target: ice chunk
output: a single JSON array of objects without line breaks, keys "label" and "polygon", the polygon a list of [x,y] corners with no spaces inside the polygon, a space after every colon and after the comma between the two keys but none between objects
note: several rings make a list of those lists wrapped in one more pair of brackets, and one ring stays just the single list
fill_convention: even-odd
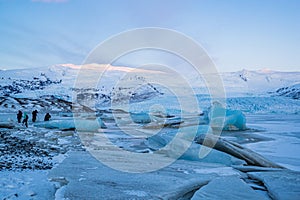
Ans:
[{"label": "ice chunk", "polygon": [[211,150],[208,155],[207,154],[204,158],[200,158],[199,155],[200,148],[204,148],[201,145],[193,143],[188,149],[180,158],[180,159],[193,161],[197,161],[209,163],[219,163],[227,166],[236,165],[240,165],[245,163],[245,162],[232,156],[222,152],[212,149]]},{"label": "ice chunk", "polygon": [[245,130],[246,128],[246,119],[244,115],[241,111],[235,110],[226,110],[226,115],[225,122],[223,130]]},{"label": "ice chunk", "polygon": [[52,121],[39,122],[33,125],[36,127],[39,127],[51,129],[69,130],[74,129],[75,131],[75,125],[73,120],[50,120]]},{"label": "ice chunk", "polygon": [[95,120],[87,120],[81,119],[83,120],[79,119],[81,120],[75,120],[76,124],[75,123],[76,130],[80,131],[95,132],[99,129],[103,128],[107,128],[106,126],[100,118],[96,118]]},{"label": "ice chunk", "polygon": [[84,119],[76,120],[74,123],[74,120],[50,120],[52,121],[41,122],[34,124],[34,126],[39,127],[41,127],[51,129],[70,130],[74,130],[92,132],[97,132],[98,129],[102,128],[106,128],[105,124],[104,124],[100,118],[95,118],[97,119],[91,120]]},{"label": "ice chunk", "polygon": [[174,128],[178,128],[185,122],[179,117],[175,117],[163,118],[151,115],[152,121],[149,121],[152,123],[148,123],[143,126],[143,128],[148,129],[164,128],[165,127]]},{"label": "ice chunk", "polygon": [[163,137],[163,135],[157,134],[155,135],[154,135],[148,138],[147,139],[144,143],[151,149],[153,150],[157,150],[164,147],[168,142],[168,138]]},{"label": "ice chunk", "polygon": [[151,119],[148,113],[130,113],[131,119],[132,117],[133,122],[138,123],[144,124],[152,122],[151,121]]},{"label": "ice chunk", "polygon": [[229,199],[227,200],[234,199],[251,199],[255,200],[259,199],[263,200],[264,199],[268,199],[254,190],[237,176],[232,176],[230,177],[222,177],[214,179],[205,186],[201,188],[197,191],[196,192],[192,198],[192,200],[204,199],[209,200],[220,200]]},{"label": "ice chunk", "polygon": [[298,172],[287,170],[281,170],[281,171],[259,172],[254,172],[248,173],[251,178],[256,179],[257,179],[263,182],[267,188],[269,192],[269,193],[273,199],[281,199],[298,200],[300,195],[300,188],[299,183],[300,177],[300,173]]},{"label": "ice chunk", "polygon": [[[150,149],[157,150],[164,147],[165,146],[170,142],[172,141],[176,134],[177,134],[178,130],[169,130],[168,132],[164,133],[159,133],[148,138],[147,137],[147,141],[145,143]],[[209,125],[199,125],[197,129],[197,133],[195,134],[195,138],[198,136],[202,134],[205,134],[212,131]],[[181,137],[181,139],[190,140],[189,136],[193,135],[193,133],[191,131],[190,133],[184,134]]]},{"label": "ice chunk", "polygon": [[223,130],[229,130],[227,131],[238,130],[245,130],[246,128],[246,118],[244,114],[241,111],[237,110],[232,110],[224,108],[220,103],[216,102],[214,102],[212,107],[210,109],[208,114],[208,118],[212,126],[212,128],[219,129],[220,129],[223,119],[223,117],[225,117],[223,126],[222,127]]},{"label": "ice chunk", "polygon": [[[194,139],[190,137],[193,133],[187,132],[187,134],[183,134],[178,138],[177,138],[176,142],[173,142],[169,149],[165,150],[165,154],[170,157],[177,157],[177,153],[182,151],[183,149],[187,149],[184,154],[180,158],[180,159],[192,161],[198,161],[210,163],[220,163],[229,166],[233,164],[240,165],[246,163],[241,160],[222,152],[212,149],[210,153],[206,157],[202,158],[199,157],[199,152],[200,148],[206,148],[202,146],[193,142],[189,142]],[[178,131],[170,131],[162,134],[157,134],[153,136],[149,137],[145,143],[150,149],[155,151],[161,149],[169,144],[174,138]],[[204,135],[209,132],[212,132],[210,126],[206,125],[202,125],[198,127],[197,132],[195,136],[196,137],[200,135]]]},{"label": "ice chunk", "polygon": [[[70,152],[68,157],[57,167],[49,172],[49,179],[64,176],[69,182],[65,187],[64,198],[73,199],[184,199],[181,197],[206,184],[211,180],[216,177],[216,174],[205,174],[195,173],[193,169],[202,169],[220,167],[219,165],[206,164],[188,161],[178,160],[171,165],[156,171],[145,173],[128,173],[117,170],[105,165],[97,160],[89,153],[85,151],[80,151],[76,152]],[[127,165],[125,162],[113,153],[110,158],[112,163],[115,165]],[[147,166],[143,158],[135,162],[136,168],[139,169]],[[104,154],[111,152],[106,150],[98,152]],[[86,180],[81,182],[77,181],[81,178],[86,178]],[[95,190],[95,182],[96,184],[97,190]]]},{"label": "ice chunk", "polygon": [[0,122],[0,128],[14,128],[15,125],[11,122]]},{"label": "ice chunk", "polygon": [[281,168],[283,167],[279,165],[268,160],[259,154],[258,154],[253,151],[242,146],[237,143],[221,138],[212,134],[208,134],[206,135],[200,135],[200,136],[196,138],[196,142],[202,145],[219,150],[220,151],[224,152],[241,159],[245,160],[249,165],[253,165],[267,167]]},{"label": "ice chunk", "polygon": [[225,167],[221,165],[220,167],[216,167],[203,169],[204,168],[200,169],[197,168],[193,170],[193,171],[200,174],[218,174],[220,176],[233,176],[242,177],[239,171],[236,170],[231,167]]}]

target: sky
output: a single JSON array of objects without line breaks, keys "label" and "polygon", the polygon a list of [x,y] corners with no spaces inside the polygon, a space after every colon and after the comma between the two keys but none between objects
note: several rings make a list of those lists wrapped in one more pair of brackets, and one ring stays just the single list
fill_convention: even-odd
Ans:
[{"label": "sky", "polygon": [[287,71],[300,71],[300,1],[296,0],[225,0],[108,0],[0,0],[0,69],[10,69],[40,67],[45,67],[53,65],[66,63],[81,64],[92,50],[100,43],[112,36],[131,29],[147,27],[157,27],[171,29],[184,34],[193,39],[203,47],[216,65],[219,71],[235,71],[243,69],[255,70],[264,69]]}]

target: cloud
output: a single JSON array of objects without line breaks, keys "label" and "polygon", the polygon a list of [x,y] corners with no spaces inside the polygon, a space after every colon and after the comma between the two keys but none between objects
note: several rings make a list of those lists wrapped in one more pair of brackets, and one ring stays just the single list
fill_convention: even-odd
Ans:
[{"label": "cloud", "polygon": [[69,1],[67,0],[32,0],[30,1],[35,2],[50,3],[63,3]]}]

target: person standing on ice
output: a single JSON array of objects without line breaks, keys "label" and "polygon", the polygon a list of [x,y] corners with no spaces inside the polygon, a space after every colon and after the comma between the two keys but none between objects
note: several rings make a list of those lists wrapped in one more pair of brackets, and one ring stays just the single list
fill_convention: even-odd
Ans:
[{"label": "person standing on ice", "polygon": [[38,111],[36,110],[35,109],[32,113],[32,122],[35,122],[36,120],[37,115]]},{"label": "person standing on ice", "polygon": [[23,115],[22,111],[19,110],[17,114],[17,117],[18,123],[21,123],[22,115]]},{"label": "person standing on ice", "polygon": [[47,113],[44,118],[44,121],[49,121],[51,117],[52,116],[48,113]]},{"label": "person standing on ice", "polygon": [[27,114],[25,112],[24,117],[24,118],[22,122],[24,124],[25,124],[26,127],[28,127],[28,120],[29,118]]}]

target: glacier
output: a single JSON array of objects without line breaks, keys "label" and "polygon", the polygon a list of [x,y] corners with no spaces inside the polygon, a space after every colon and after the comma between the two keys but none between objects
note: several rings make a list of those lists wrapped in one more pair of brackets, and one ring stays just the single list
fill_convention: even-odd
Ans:
[{"label": "glacier", "polygon": [[275,95],[289,97],[295,99],[299,99],[300,97],[300,83],[296,83],[296,84],[290,86],[284,87],[277,89],[274,93]]}]

